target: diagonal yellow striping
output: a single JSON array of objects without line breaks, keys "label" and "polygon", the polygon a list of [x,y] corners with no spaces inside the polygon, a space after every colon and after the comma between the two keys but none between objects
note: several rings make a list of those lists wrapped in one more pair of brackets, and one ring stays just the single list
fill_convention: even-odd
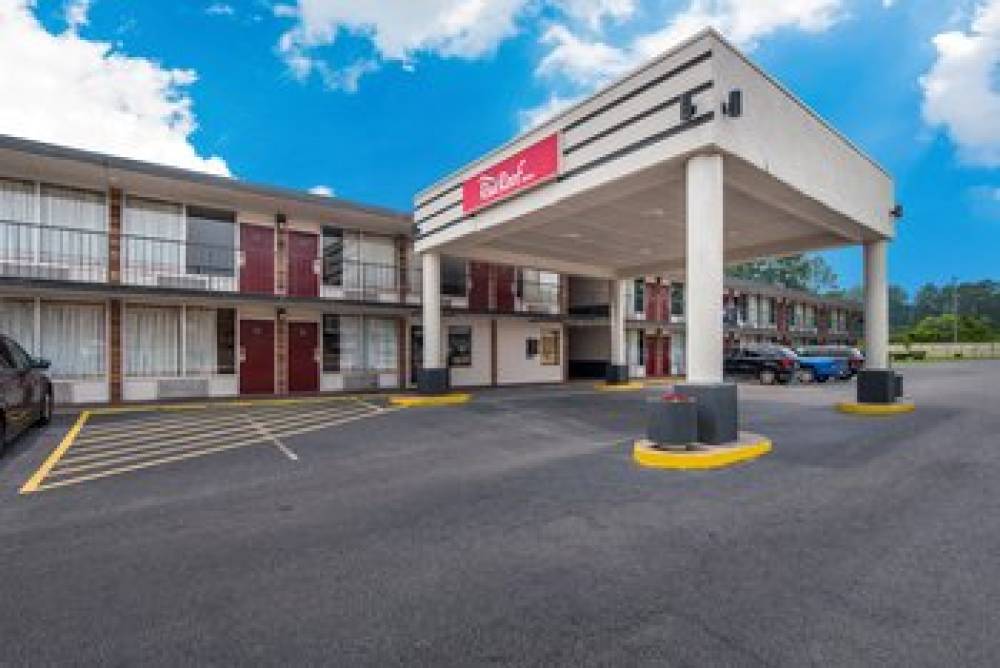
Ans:
[{"label": "diagonal yellow striping", "polygon": [[77,420],[61,441],[59,445],[55,448],[27,482],[20,489],[20,494],[27,494],[37,491],[42,481],[72,444],[90,417],[89,411],[83,411]]},{"label": "diagonal yellow striping", "polygon": [[[86,430],[64,459],[73,459],[88,454],[109,450],[125,450],[131,447],[148,444],[162,444],[189,438],[200,438],[211,435],[236,431],[246,431],[248,427],[247,415],[243,414],[236,420],[207,425],[201,424],[186,429],[176,428],[136,429],[130,436],[118,435],[111,437],[105,436],[94,438]],[[260,420],[264,425],[281,424],[286,422],[305,423],[337,416],[376,412],[376,409],[360,408],[348,410],[342,410],[335,413],[323,412],[292,413],[267,420]]]},{"label": "diagonal yellow striping", "polygon": [[[267,442],[260,438],[256,440],[245,439],[231,443],[217,444],[199,450],[183,452],[162,457],[129,464],[122,466],[77,476],[59,479],[37,487],[37,491],[43,491],[77,484],[93,480],[110,477],[126,473],[221,452],[257,445]],[[363,414],[332,421],[322,424],[300,428],[276,434],[285,437],[306,433],[327,427],[335,426],[362,419],[368,416],[383,413],[394,412],[394,409],[380,409],[378,413]]]}]

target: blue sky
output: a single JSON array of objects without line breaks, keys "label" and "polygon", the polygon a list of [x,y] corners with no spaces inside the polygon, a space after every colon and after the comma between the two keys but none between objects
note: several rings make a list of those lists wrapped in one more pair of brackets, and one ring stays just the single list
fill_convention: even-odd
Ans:
[{"label": "blue sky", "polygon": [[[0,1],[0,86],[24,91],[18,104],[0,112],[0,132],[229,173],[240,178],[298,188],[329,187],[340,197],[406,210],[416,190],[514,135],[535,114],[574,99],[641,60],[652,49],[697,24],[712,23],[747,50],[750,56],[893,173],[907,214],[891,253],[891,279],[911,289],[927,281],[1000,277],[1000,0],[802,0],[799,4],[769,0],[491,0],[301,0],[284,5],[260,0],[160,2],[132,0]],[[829,254],[846,287],[859,282],[860,252],[853,250]],[[49,89],[30,82],[33,67],[58,81]]]}]

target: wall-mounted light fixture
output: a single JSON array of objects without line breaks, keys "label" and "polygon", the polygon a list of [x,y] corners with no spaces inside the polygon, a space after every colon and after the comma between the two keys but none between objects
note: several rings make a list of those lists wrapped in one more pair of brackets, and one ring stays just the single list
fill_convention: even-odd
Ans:
[{"label": "wall-mounted light fixture", "polygon": [[904,214],[904,210],[902,204],[896,204],[890,212],[891,215],[894,219],[899,220],[903,218]]},{"label": "wall-mounted light fixture", "polygon": [[276,226],[280,229],[284,228],[287,224],[287,214],[279,213],[275,215]]},{"label": "wall-mounted light fixture", "polygon": [[739,89],[730,91],[727,100],[722,103],[722,111],[723,115],[733,118],[739,118],[742,114],[742,93]]},{"label": "wall-mounted light fixture", "polygon": [[693,103],[692,94],[690,92],[682,94],[680,101],[680,113],[681,121],[684,122],[691,121],[697,112],[697,106]]}]

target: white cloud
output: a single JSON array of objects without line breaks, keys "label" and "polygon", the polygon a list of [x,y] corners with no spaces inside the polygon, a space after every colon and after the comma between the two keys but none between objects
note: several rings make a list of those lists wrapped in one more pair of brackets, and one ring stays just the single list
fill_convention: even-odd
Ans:
[{"label": "white cloud", "polygon": [[522,131],[528,130],[538,126],[554,117],[577,102],[580,98],[576,97],[563,98],[557,95],[552,95],[546,102],[537,107],[519,112],[519,125]]},{"label": "white cloud", "polygon": [[998,73],[1000,69],[1000,0],[987,0],[978,6],[967,30],[955,30],[941,33],[932,38],[938,57],[930,70],[920,81],[923,92],[923,117],[928,124],[945,129],[958,148],[960,159],[967,164],[991,167],[1000,166],[1000,85]]},{"label": "white cloud", "polygon": [[663,52],[706,27],[713,27],[743,48],[752,49],[758,40],[783,29],[794,29],[807,32],[820,32],[829,28],[844,16],[844,0],[690,0],[683,9],[653,30],[639,33],[628,43],[617,45],[603,41],[600,35],[584,37],[564,25],[550,26],[542,41],[552,47],[536,68],[536,74],[553,81],[561,82],[573,91],[573,95],[550,98],[537,108],[524,111],[518,114],[523,127],[551,112],[556,101],[572,100],[589,92]]},{"label": "white cloud", "polygon": [[230,4],[223,2],[215,2],[207,7],[205,10],[206,14],[220,16],[233,16],[236,12],[235,8]]},{"label": "white cloud", "polygon": [[64,9],[64,17],[69,29],[76,32],[81,27],[88,25],[89,21],[89,13],[92,0],[70,0],[66,2]]},{"label": "white cloud", "polygon": [[559,0],[558,5],[569,18],[579,20],[586,24],[591,30],[599,30],[607,19],[621,21],[631,17],[635,14],[637,7],[637,0]]},{"label": "white cloud", "polygon": [[335,193],[334,189],[329,186],[325,185],[317,185],[311,188],[310,188],[308,192],[315,195],[327,197],[334,197]]},{"label": "white cloud", "polygon": [[597,41],[587,41],[578,37],[563,25],[553,25],[547,30],[542,39],[543,43],[552,47],[537,67],[536,73],[541,76],[559,76],[564,77],[574,84],[582,86],[593,86],[628,70],[632,64],[630,56],[621,50]]},{"label": "white cloud", "polygon": [[477,58],[489,53],[504,39],[515,32],[515,17],[525,8],[529,0],[381,0],[297,0],[296,6],[280,5],[275,8],[276,16],[294,18],[296,22],[279,40],[278,50],[296,77],[302,79],[317,71],[314,50],[334,43],[343,32],[368,38],[379,59],[408,63],[417,54],[426,52],[448,57]]},{"label": "white cloud", "polygon": [[168,69],[149,59],[131,57],[115,52],[109,44],[83,39],[72,28],[59,35],[48,32],[35,18],[32,0],[0,0],[0,89],[5,97],[0,105],[0,133],[224,175],[230,174],[224,159],[200,156],[189,140],[196,128],[191,99],[185,90],[197,79],[194,71],[183,69]]}]

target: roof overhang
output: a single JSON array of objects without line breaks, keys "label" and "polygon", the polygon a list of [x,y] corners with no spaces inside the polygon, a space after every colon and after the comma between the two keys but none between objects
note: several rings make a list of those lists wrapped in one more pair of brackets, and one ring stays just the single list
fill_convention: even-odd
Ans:
[{"label": "roof overhang", "polygon": [[[861,243],[870,239],[894,237],[894,189],[891,176],[712,30],[707,30],[541,126],[449,176],[416,197],[417,248],[489,261],[534,266],[573,274],[612,277],[681,272],[685,266],[686,162],[693,155],[715,153],[724,156],[725,257],[728,263]],[[554,136],[558,138],[558,167],[552,178],[481,208],[475,190],[477,179],[494,166],[508,169]],[[731,91],[740,91],[744,108],[737,118],[722,111]],[[681,116],[687,100],[694,106],[691,115]]]},{"label": "roof overhang", "polygon": [[102,191],[115,187],[132,194],[190,204],[271,215],[281,213],[289,218],[332,223],[390,234],[410,234],[411,221],[408,215],[383,208],[358,204],[339,199],[278,187],[255,184],[240,180],[113,156],[0,135],[0,176],[33,180]]}]

